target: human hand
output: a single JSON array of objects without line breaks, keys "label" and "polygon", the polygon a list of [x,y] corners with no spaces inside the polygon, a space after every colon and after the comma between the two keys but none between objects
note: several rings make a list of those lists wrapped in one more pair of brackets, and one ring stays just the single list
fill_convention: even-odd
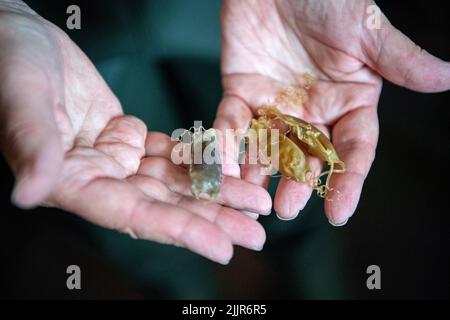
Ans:
[{"label": "human hand", "polygon": [[[343,225],[353,214],[357,206],[364,182],[375,156],[378,134],[377,105],[382,85],[382,77],[404,87],[421,92],[436,92],[450,89],[450,64],[428,54],[391,25],[385,16],[381,16],[381,30],[372,30],[366,27],[367,16],[366,11],[373,1],[349,0],[345,1],[311,0],[290,0],[250,1],[228,0],[223,2],[222,15],[222,65],[224,96],[219,108],[214,126],[221,129],[232,128],[247,128],[258,107],[273,101],[279,92],[288,86],[303,82],[304,73],[311,73],[316,80],[309,92],[309,99],[302,107],[295,110],[281,110],[310,122],[330,136],[340,158],[345,162],[347,169],[346,173],[333,175],[330,182],[331,191],[328,196],[337,201],[325,201],[325,209],[328,220],[334,225]],[[274,208],[281,219],[293,219],[304,207],[312,192],[308,185],[281,178],[274,200]],[[244,180],[267,187],[269,177],[260,175],[256,166],[243,165],[240,174]],[[309,159],[314,170],[319,172],[322,165],[315,159]],[[234,166],[234,174],[239,176],[238,167]]]},{"label": "human hand", "polygon": [[186,170],[170,162],[170,151],[174,144],[167,135],[159,133],[148,133],[145,124],[137,118],[124,115],[120,104],[90,61],[62,30],[40,17],[20,1],[0,1],[0,126],[1,148],[16,177],[16,183],[12,197],[13,202],[24,209],[43,203],[70,211],[93,223],[129,234],[134,237],[182,246],[217,262],[227,263],[232,256],[234,244],[257,250],[261,249],[265,240],[265,233],[259,223],[237,210],[243,210],[258,213],[270,210],[271,200],[265,189],[231,177],[225,177],[219,197],[215,203],[205,200],[197,200],[191,196],[189,179]]}]

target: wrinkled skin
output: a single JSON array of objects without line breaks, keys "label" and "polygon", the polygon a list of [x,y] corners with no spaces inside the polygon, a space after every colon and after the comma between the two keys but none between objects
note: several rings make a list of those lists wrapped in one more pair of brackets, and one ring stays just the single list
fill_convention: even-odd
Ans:
[{"label": "wrinkled skin", "polygon": [[[148,133],[143,123],[135,118],[124,115],[120,103],[104,82],[89,60],[63,32],[35,14],[21,2],[0,0],[0,126],[1,148],[17,179],[12,199],[19,207],[30,208],[43,202],[75,213],[96,224],[128,233],[139,238],[180,245],[220,263],[227,263],[231,257],[234,244],[260,250],[265,240],[264,231],[259,224],[240,212],[268,213],[272,203],[264,188],[268,179],[259,175],[259,168],[243,168],[242,176],[245,181],[237,179],[241,174],[237,165],[224,166],[225,178],[217,204],[193,199],[190,195],[190,184],[185,170],[171,164],[168,159],[172,145],[167,136],[157,133]],[[429,92],[447,90],[450,86],[450,70],[449,65],[423,52],[384,20],[382,31],[369,32],[358,23],[368,3],[361,0],[337,1],[224,1],[222,70],[225,93],[219,108],[216,128],[246,128],[258,105],[274,98],[279,89],[292,82],[305,71],[309,71],[319,79],[308,104],[295,114],[325,131],[328,127],[337,151],[350,170],[345,174],[333,177],[332,185],[341,191],[343,200],[326,204],[327,217],[334,223],[344,222],[355,209],[365,177],[373,160],[378,131],[376,115],[376,106],[381,86],[381,76],[414,90]],[[305,204],[312,190],[292,181],[282,180],[275,199],[275,209],[281,218],[292,218]]]},{"label": "wrinkled skin", "polygon": [[232,256],[234,244],[257,250],[261,249],[265,240],[264,230],[257,221],[239,211],[266,213],[271,209],[271,200],[266,190],[232,177],[225,177],[220,194],[216,202],[195,199],[191,195],[189,178],[185,169],[174,165],[169,159],[173,143],[168,136],[153,132],[149,133],[143,122],[133,117],[124,115],[119,102],[86,56],[60,29],[36,15],[21,2],[4,2],[0,1],[0,131],[2,151],[16,176],[17,181],[12,197],[13,203],[27,209],[41,203],[71,211],[96,224],[130,234],[131,236],[185,247],[219,263],[227,263]]},{"label": "wrinkled skin", "polygon": [[[301,81],[305,72],[311,73],[317,80],[309,92],[310,99],[303,107],[296,110],[281,110],[311,123],[330,136],[338,154],[347,167],[346,173],[331,176],[330,187],[340,192],[339,201],[325,201],[326,216],[333,225],[342,225],[351,217],[357,206],[364,182],[375,156],[378,134],[377,105],[382,85],[382,77],[404,87],[421,92],[435,92],[448,90],[450,86],[450,65],[432,56],[417,46],[390,24],[386,17],[382,15],[381,30],[371,30],[366,27],[366,8],[374,2],[361,0],[286,0],[250,1],[225,0],[222,9],[222,25],[223,39],[222,65],[224,96],[218,111],[215,128],[247,128],[251,118],[257,115],[257,108],[274,100],[277,94],[287,86]],[[292,219],[303,209],[311,194],[311,187],[282,178],[279,184],[274,201],[274,208],[281,219]],[[267,186],[269,177],[259,175],[259,169],[254,166],[243,166],[240,173],[238,165],[227,167],[228,172],[258,185]],[[309,159],[312,167],[319,171],[321,165],[317,160]],[[332,198],[336,198],[333,191],[328,194]]]}]

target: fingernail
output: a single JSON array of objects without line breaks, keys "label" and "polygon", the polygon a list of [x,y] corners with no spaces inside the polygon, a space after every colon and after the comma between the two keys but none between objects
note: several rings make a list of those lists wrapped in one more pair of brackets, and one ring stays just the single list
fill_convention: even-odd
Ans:
[{"label": "fingernail", "polygon": [[330,220],[328,220],[331,225],[335,227],[341,227],[347,224],[347,223],[349,219],[344,220],[343,222],[339,223],[335,223]]},{"label": "fingernail", "polygon": [[279,220],[285,221],[289,221],[293,220],[298,217],[298,216],[301,211],[300,209],[294,216],[287,218],[281,217],[277,212],[276,215]]},{"label": "fingernail", "polygon": [[264,243],[263,245],[257,245],[252,247],[253,250],[256,251],[262,251],[264,247]]},{"label": "fingernail", "polygon": [[246,210],[242,211],[242,213],[251,218],[255,220],[257,220],[259,216],[259,214],[249,211],[244,211]]}]

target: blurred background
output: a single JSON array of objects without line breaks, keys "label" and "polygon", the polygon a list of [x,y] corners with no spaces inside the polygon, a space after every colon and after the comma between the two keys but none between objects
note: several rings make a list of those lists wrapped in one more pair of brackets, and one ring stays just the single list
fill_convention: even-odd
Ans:
[{"label": "blurred background", "polygon": [[[94,226],[68,213],[46,207],[24,212],[10,205],[10,194],[14,180],[4,160],[0,158],[1,185],[0,204],[2,218],[0,237],[0,297],[5,298],[110,298],[207,299],[221,298],[326,299],[415,299],[450,298],[450,211],[447,202],[450,189],[448,185],[450,92],[438,94],[418,94],[385,82],[379,106],[380,136],[376,159],[366,183],[357,212],[344,228],[335,228],[329,225],[323,214],[322,201],[315,196],[296,220],[288,222],[278,220],[274,214],[260,219],[266,228],[268,237],[264,251],[257,253],[238,248],[229,266],[220,266],[182,249],[139,240]],[[65,30],[92,60],[122,103],[124,111],[142,118],[150,129],[170,134],[175,128],[190,127],[194,120],[201,119],[206,127],[211,126],[221,94],[219,61],[220,49],[220,0],[59,1],[28,1],[29,5],[39,13]],[[426,50],[450,62],[450,12],[445,1],[376,1],[391,22]],[[66,287],[66,267],[72,264],[79,265],[82,271],[82,290],[69,291]],[[66,30],[66,9],[71,3],[81,6],[82,30]],[[373,264],[381,267],[381,290],[368,290],[366,286],[366,267]]]}]

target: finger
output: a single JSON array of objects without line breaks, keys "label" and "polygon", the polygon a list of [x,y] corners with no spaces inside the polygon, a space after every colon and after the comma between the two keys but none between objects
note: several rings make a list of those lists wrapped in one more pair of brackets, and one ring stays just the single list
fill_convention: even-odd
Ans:
[{"label": "finger", "polygon": [[[276,95],[276,90],[274,90],[275,81],[267,81],[265,77],[246,75],[228,75],[223,78],[225,93],[224,97],[219,107],[214,127],[222,129],[246,129],[248,128],[252,118],[256,115],[257,107],[266,103]],[[266,189],[270,180],[270,176],[261,174],[261,167],[256,164],[249,164],[247,159],[241,163],[240,169],[241,171],[240,176],[243,180]],[[239,150],[236,140],[234,147],[233,145],[234,150]],[[251,216],[256,216],[251,212],[245,212]]]},{"label": "finger", "polygon": [[240,129],[242,136],[248,127],[253,115],[251,111],[242,99],[236,96],[224,96],[219,106],[215,121],[213,127],[219,129],[225,139],[222,139],[223,153],[223,170],[224,174],[238,178],[240,177],[239,158],[239,149],[240,143],[239,134],[235,136],[226,135],[227,130],[234,130],[234,133],[238,133]]},{"label": "finger", "polygon": [[19,68],[10,68],[1,72],[0,77],[0,127],[1,147],[16,177],[16,182],[11,200],[17,205],[24,208],[29,208],[35,206],[45,199],[53,189],[58,178],[63,159],[63,150],[60,133],[55,120],[53,110],[60,111],[61,107],[57,104],[64,102],[56,90],[50,85],[46,74],[25,63],[26,68],[22,71],[24,64]]},{"label": "finger", "polygon": [[131,235],[132,237],[185,247],[192,251],[222,264],[227,264],[231,258],[233,253],[232,243],[227,234],[214,224],[182,208],[155,200],[151,201],[136,187],[129,183],[109,178],[97,178],[75,191],[63,184],[53,199],[56,204],[65,209],[78,214],[85,219],[104,227],[120,231]]},{"label": "finger", "polygon": [[[266,190],[260,187],[248,183],[240,179],[224,176],[218,199],[213,200],[219,203],[239,210],[248,210],[256,213],[267,214],[270,210],[271,204],[271,200]],[[158,157],[150,157],[142,160],[141,165],[139,169],[138,174],[148,175],[162,181],[173,191],[186,196],[192,196],[191,187],[191,182],[186,170],[178,166],[175,166],[169,159]]]},{"label": "finger", "polygon": [[[191,151],[190,146],[186,145],[179,141],[174,139],[163,133],[159,132],[148,132],[145,147],[145,155],[148,157],[162,157],[170,160],[181,167],[188,169],[191,155],[190,152]],[[189,153],[188,154],[188,158],[184,156],[185,152]]]},{"label": "finger", "polygon": [[385,78],[394,83],[416,91],[425,92],[434,92],[450,90],[450,63],[435,57],[422,49],[396,28],[383,16],[381,23],[381,28],[372,30],[367,29],[366,36],[364,45],[366,49],[366,58],[364,58],[365,63],[381,74]]},{"label": "finger", "polygon": [[159,201],[168,203],[178,206],[196,214],[215,224],[225,231],[234,244],[255,250],[261,250],[265,241],[265,232],[261,225],[257,222],[235,210],[230,208],[224,207],[216,203],[204,200],[200,200],[174,193],[162,182],[154,178],[140,175],[136,175],[127,180],[137,186],[148,196]]},{"label": "finger", "polygon": [[281,220],[285,220],[287,221],[295,219],[304,208],[311,195],[312,191],[311,187],[304,183],[299,183],[292,179],[288,179],[282,176],[278,185],[274,201],[274,206],[277,216]]},{"label": "finger", "polygon": [[[247,74],[231,74],[224,76],[223,80],[225,96],[218,110],[215,126],[220,128],[247,129],[250,123],[251,119],[257,115],[257,108],[274,102],[275,98],[281,89],[283,89],[286,85],[267,77]],[[241,165],[241,178],[253,184],[267,188],[271,176],[261,174],[261,166],[249,163],[247,158]]]},{"label": "finger", "polygon": [[[303,210],[311,196],[313,190],[307,183],[297,182],[293,179],[289,179],[282,177],[278,185],[274,201],[274,208],[278,217],[282,220],[290,220],[294,219],[299,215],[301,210]],[[312,177],[318,177],[322,171],[323,163],[317,158],[310,156],[306,156],[306,159],[311,169]],[[317,125],[315,126],[328,136],[328,129],[323,126]]]},{"label": "finger", "polygon": [[[287,179],[286,177],[282,177],[278,185],[274,201],[274,208],[278,217],[282,220],[291,220],[296,218],[304,208],[311,196],[313,190],[307,183],[297,182],[293,179]],[[315,177],[319,176],[322,168],[322,162],[316,158],[307,156],[307,160],[313,173],[312,176]]]},{"label": "finger", "polygon": [[[241,178],[245,181],[252,184],[259,186],[267,190],[271,176],[263,173],[261,165],[255,164],[250,164],[247,159],[241,165]],[[242,212],[253,219],[256,219],[260,216],[258,214],[248,211],[244,211]]]},{"label": "finger", "polygon": [[270,180],[271,176],[265,173],[262,166],[257,163],[251,163],[257,159],[252,159],[247,149],[244,156],[244,160],[241,165],[241,178],[248,182],[262,187],[267,190]]},{"label": "finger", "polygon": [[171,159],[172,149],[180,142],[172,140],[168,135],[160,132],[148,132],[146,141],[145,146],[145,151],[146,156],[151,157],[151,156],[162,157],[169,159]]},{"label": "finger", "polygon": [[248,217],[254,220],[257,220],[259,218],[259,214],[252,212],[243,210],[243,211],[240,212],[242,213]]},{"label": "finger", "polygon": [[330,181],[330,186],[333,190],[329,192],[327,196],[332,201],[325,201],[325,210],[330,223],[337,226],[345,224],[353,214],[357,206],[361,193],[364,181],[369,171],[375,156],[375,151],[378,138],[378,121],[375,107],[364,107],[353,111],[346,115],[337,123],[333,129],[333,142],[340,159],[345,162],[346,168],[346,172],[333,175]]}]

